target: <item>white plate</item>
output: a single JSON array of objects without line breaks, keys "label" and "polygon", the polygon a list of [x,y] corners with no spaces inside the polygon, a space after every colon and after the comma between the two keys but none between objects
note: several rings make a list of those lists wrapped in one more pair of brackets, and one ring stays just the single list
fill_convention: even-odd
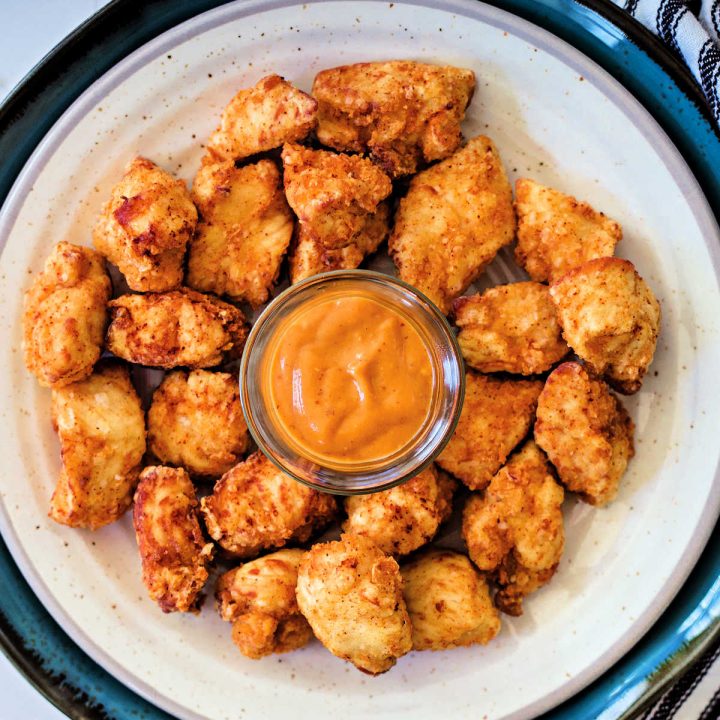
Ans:
[{"label": "white plate", "polygon": [[[0,380],[3,465],[0,523],[4,538],[33,589],[60,624],[93,658],[133,689],[181,718],[221,718],[309,716],[378,717],[530,717],[572,695],[617,660],[655,620],[687,576],[717,516],[719,496],[712,479],[718,462],[717,429],[720,425],[716,377],[720,361],[719,294],[716,274],[718,231],[696,182],[674,147],[638,103],[602,70],[557,38],[505,13],[473,2],[430,4],[332,2],[292,6],[279,2],[230,4],[181,25],[135,52],[92,86],[54,126],[19,178],[0,219],[0,239],[6,239],[0,267],[3,376]],[[626,401],[637,427],[637,451],[617,500],[605,511],[567,502],[567,550],[555,580],[527,602],[523,618],[505,619],[502,634],[489,647],[409,655],[385,676],[368,679],[315,644],[298,652],[257,662],[244,659],[230,642],[230,626],[218,620],[209,602],[200,616],[164,616],[146,597],[129,516],[95,534],[54,525],[45,515],[59,465],[58,445],[49,425],[49,392],[39,388],[23,367],[20,349],[21,295],[57,240],[89,243],[93,219],[128,159],[140,152],[190,181],[199,163],[202,141],[215,126],[220,110],[235,91],[274,71],[308,89],[317,70],[345,62],[406,57],[473,67],[479,80],[465,128],[467,137],[483,131],[495,140],[511,176],[529,175],[583,198],[622,222],[626,233],[618,252],[634,261],[663,303],[663,328],[656,359],[641,393]],[[494,281],[513,273],[508,255],[494,269]]]}]

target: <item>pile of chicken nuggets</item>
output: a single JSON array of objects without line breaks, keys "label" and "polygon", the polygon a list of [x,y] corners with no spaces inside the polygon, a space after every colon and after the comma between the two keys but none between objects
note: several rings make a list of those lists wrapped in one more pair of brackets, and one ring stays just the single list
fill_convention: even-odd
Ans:
[{"label": "pile of chicken nuggets", "polygon": [[[333,653],[371,674],[386,672],[406,652],[489,643],[501,629],[501,613],[520,615],[531,594],[553,578],[564,550],[562,503],[567,491],[600,508],[613,500],[633,452],[633,423],[615,393],[637,393],[655,352],[660,320],[659,303],[630,261],[613,257],[622,227],[586,203],[527,178],[516,181],[514,196],[495,144],[484,135],[464,140],[460,128],[476,84],[472,70],[407,61],[352,64],[319,72],[309,95],[274,74],[232,97],[209,140],[191,189],[147,158],[133,158],[108,197],[92,233],[94,248],[59,241],[25,298],[23,347],[27,367],[52,394],[52,422],[61,443],[62,467],[50,504],[50,518],[69,527],[96,530],[132,510],[144,581],[150,597],[165,612],[198,612],[203,590],[218,564],[223,571],[214,587],[218,610],[240,651],[250,659],[301,648],[315,637]],[[254,448],[244,422],[234,366],[249,331],[244,308],[266,304],[281,276],[295,283],[321,271],[356,268],[386,242],[400,278],[422,291],[454,322],[467,367],[466,397],[457,430],[434,464],[404,484],[387,491],[338,500],[294,481]],[[501,249],[516,240],[515,258],[531,279],[463,296]],[[453,512],[454,494],[468,554],[429,545]],[[132,383],[137,366],[167,370],[146,409]],[[106,262],[117,267],[130,291],[114,297]],[[311,543],[335,521],[343,531],[338,540]]]}]

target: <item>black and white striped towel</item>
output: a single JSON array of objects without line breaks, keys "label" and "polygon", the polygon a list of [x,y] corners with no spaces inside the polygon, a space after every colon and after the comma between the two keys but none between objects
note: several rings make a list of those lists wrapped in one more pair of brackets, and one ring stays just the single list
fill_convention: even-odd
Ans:
[{"label": "black and white striped towel", "polygon": [[612,0],[624,9],[660,38],[683,59],[703,91],[716,122],[720,127],[720,0],[702,0],[702,2],[687,2],[683,0]]}]

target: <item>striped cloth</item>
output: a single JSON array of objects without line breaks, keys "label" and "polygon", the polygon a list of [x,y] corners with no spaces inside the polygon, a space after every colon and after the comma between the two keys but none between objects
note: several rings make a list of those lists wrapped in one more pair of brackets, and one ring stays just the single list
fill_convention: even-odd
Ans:
[{"label": "striped cloth", "polygon": [[676,53],[683,59],[703,91],[716,122],[720,127],[720,0],[702,0],[702,2],[686,2],[682,0],[612,0],[618,5],[626,10],[652,32],[658,36]]}]

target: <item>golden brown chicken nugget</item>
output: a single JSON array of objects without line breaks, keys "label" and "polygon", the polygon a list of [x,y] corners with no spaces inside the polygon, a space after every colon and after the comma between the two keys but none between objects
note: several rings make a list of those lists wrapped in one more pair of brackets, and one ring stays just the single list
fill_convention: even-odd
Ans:
[{"label": "golden brown chicken nugget", "polygon": [[515,218],[512,203],[512,192],[495,146],[489,138],[479,135],[449,158],[416,175],[411,181],[408,193],[400,202],[395,219],[395,225],[389,240],[389,251],[397,267],[400,278],[421,290],[446,314],[450,309],[452,300],[463,293],[493,259],[501,247],[514,240]]},{"label": "golden brown chicken nugget", "polygon": [[363,672],[375,675],[390,670],[398,658],[411,650],[412,644],[410,621],[402,594],[402,579],[397,561],[385,554],[365,537],[343,534],[339,541],[314,545],[301,561],[296,592],[299,607],[317,637],[331,653],[352,663]]},{"label": "golden brown chicken nugget", "polygon": [[100,367],[89,378],[52,390],[52,421],[60,441],[62,461],[62,469],[51,500],[49,516],[57,522],[74,527],[97,529],[118,519],[130,505],[146,447],[144,415],[139,398],[132,384],[126,367],[113,364]]},{"label": "golden brown chicken nugget", "polygon": [[143,292],[150,291],[161,292],[180,287],[183,279],[183,262],[186,246],[193,234],[197,220],[197,212],[184,181],[177,179],[147,159],[139,157],[129,163],[121,180],[113,187],[109,201],[105,204],[93,231],[93,242],[98,251],[117,267],[124,276],[130,289]]},{"label": "golden brown chicken nugget", "polygon": [[147,417],[149,450],[162,462],[185,468],[192,475],[218,477],[232,468],[241,458],[248,448],[248,433],[241,406],[237,377],[228,373],[195,370],[190,372],[176,371],[168,374],[154,393]]},{"label": "golden brown chicken nugget", "polygon": [[385,553],[395,555],[404,555],[420,547],[431,540],[448,513],[451,503],[454,481],[445,475],[442,485],[435,467],[431,466],[410,480],[391,489],[371,494],[351,496],[345,499],[345,507],[348,517],[343,526],[344,532],[366,537]]},{"label": "golden brown chicken nugget", "polygon": [[468,365],[482,372],[506,372],[528,375],[544,372],[569,353],[569,348],[562,338],[562,333],[547,286],[534,282],[518,282],[491,288],[480,294],[458,298],[453,304],[455,323],[460,329],[458,340],[464,358]]},{"label": "golden brown chicken nugget", "polygon": [[500,616],[491,599],[487,583],[483,575],[477,571],[465,555],[445,550],[431,550],[423,553],[401,568],[403,580],[403,594],[411,621],[413,650],[442,650],[476,644],[486,644],[497,635],[501,627]]},{"label": "golden brown chicken nugget", "polygon": [[335,516],[337,509],[334,497],[314,490],[300,483],[276,467],[262,452],[258,451],[226,473],[216,484],[212,495],[202,499],[201,504],[206,526],[211,537],[230,553],[239,557],[251,557],[266,549],[282,547],[289,542],[304,543],[317,530],[324,526]]},{"label": "golden brown chicken nugget", "polygon": [[288,202],[298,218],[295,243],[291,259],[291,279],[293,283],[320,271],[356,268],[366,255],[374,251],[387,236],[389,211],[383,201],[392,191],[390,179],[368,159],[321,150],[314,150],[294,144],[286,144],[283,149],[284,183]]},{"label": "golden brown chicken nugget", "polygon": [[466,376],[466,392],[460,419],[454,434],[436,461],[438,465],[462,481],[472,490],[481,490],[487,485],[494,474],[498,471],[512,451],[527,433],[533,422],[537,400],[543,386],[542,381],[508,380],[485,376],[470,372]]},{"label": "golden brown chicken nugget", "polygon": [[284,143],[303,140],[314,127],[317,121],[317,101],[277,75],[270,75],[263,78],[253,87],[241,90],[237,93],[223,111],[219,127],[212,133],[207,143],[209,161],[236,160],[278,147]]},{"label": "golden brown chicken nugget", "polygon": [[448,157],[459,145],[462,137],[460,126],[475,89],[475,76],[471,70],[449,66],[439,66],[410,61],[362,63],[323,70],[315,77],[312,92],[319,102],[317,136],[321,143],[339,150],[370,153],[371,158],[393,178],[414,173],[421,164]]},{"label": "golden brown chicken nugget", "polygon": [[271,654],[288,652],[306,645],[313,637],[312,630],[297,606],[296,591],[298,567],[305,551],[298,549],[284,549],[244,564],[222,575],[218,581],[216,591],[218,610],[223,619],[233,623],[232,636],[235,643],[244,655],[254,660]]},{"label": "golden brown chicken nugget", "polygon": [[141,295],[124,295],[110,302],[111,321],[107,334],[106,347],[117,356],[137,364],[168,369],[180,366],[195,368],[211,367],[240,355],[247,335],[247,328],[244,315],[238,308],[207,295],[183,288],[172,292]]},{"label": "golden brown chicken nugget", "polygon": [[58,387],[87,378],[100,355],[107,318],[107,303],[111,295],[111,284],[101,256],[93,250],[61,241],[55,246],[47,259],[43,270],[25,294],[23,320],[23,349],[26,368],[35,375],[42,386]]},{"label": "golden brown chicken nugget", "polygon": [[534,430],[536,442],[546,453],[557,470],[559,478],[569,490],[579,493],[581,498],[592,505],[602,506],[610,502],[617,495],[620,479],[634,453],[633,442],[634,425],[619,400],[609,390],[605,383],[590,376],[582,366],[575,362],[567,362],[559,366],[548,378],[538,400],[537,419]]},{"label": "golden brown chicken nugget", "polygon": [[533,441],[528,441],[493,478],[483,495],[474,494],[469,498],[463,513],[462,533],[468,547],[470,558],[482,571],[495,573],[500,589],[495,598],[497,606],[509,615],[521,615],[524,597],[549,581],[555,572],[564,549],[564,534],[562,510],[564,495],[563,489],[554,479],[544,454]]},{"label": "golden brown chicken nugget", "polygon": [[271,160],[263,160],[255,164],[237,168],[232,161],[203,165],[195,178],[192,195],[202,217],[189,249],[187,284],[198,290],[228,296],[235,301],[246,301],[257,307],[267,301],[293,233],[294,219],[285,199],[279,169]]},{"label": "golden brown chicken nugget", "polygon": [[557,279],[570,270],[592,259],[613,256],[616,244],[623,238],[621,226],[600,212],[596,211],[587,203],[526,178],[516,180],[516,194],[515,207],[518,218],[518,242],[515,253],[516,260],[528,273],[532,279],[540,282]]},{"label": "golden brown chicken nugget", "polygon": [[152,600],[156,602],[163,612],[197,612],[199,595],[208,577],[207,567],[213,556],[213,544],[205,542],[198,518],[198,502],[192,482],[184,469],[153,466],[142,471],[134,499],[133,520],[142,566],[143,581]]},{"label": "golden brown chicken nugget", "polygon": [[639,390],[644,376],[653,359],[658,337],[661,313],[659,304],[652,291],[640,276],[631,262],[618,258],[601,258],[587,263],[569,272],[551,285],[550,294],[555,304],[565,340],[596,374],[603,375],[614,388],[625,394],[633,394]]}]

